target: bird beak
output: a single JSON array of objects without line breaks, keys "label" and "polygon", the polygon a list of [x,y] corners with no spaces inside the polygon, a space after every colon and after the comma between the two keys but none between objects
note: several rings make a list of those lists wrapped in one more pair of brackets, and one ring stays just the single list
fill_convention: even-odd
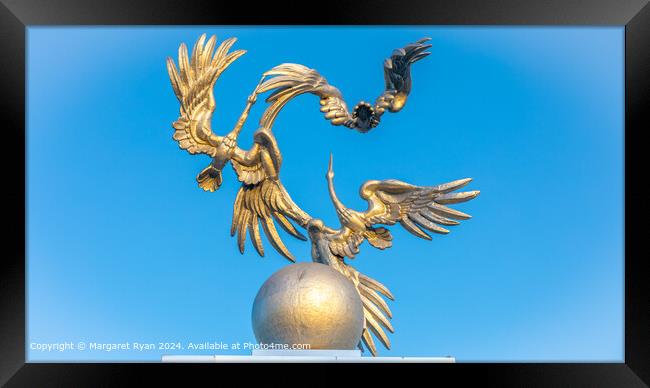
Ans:
[{"label": "bird beak", "polygon": [[333,156],[334,155],[330,154],[328,169],[326,176],[326,177],[331,179],[334,175],[333,170]]}]

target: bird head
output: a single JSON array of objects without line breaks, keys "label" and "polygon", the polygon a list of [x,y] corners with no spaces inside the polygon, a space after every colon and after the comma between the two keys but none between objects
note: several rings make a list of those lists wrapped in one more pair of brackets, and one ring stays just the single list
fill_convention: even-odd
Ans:
[{"label": "bird head", "polygon": [[322,235],[325,226],[322,220],[317,218],[313,218],[308,221],[306,228],[310,239],[313,245],[317,242]]},{"label": "bird head", "polygon": [[324,224],[322,220],[317,218],[313,218],[308,221],[307,226],[307,230],[309,233],[322,231],[324,227]]},{"label": "bird head", "polygon": [[332,181],[334,177],[333,166],[333,156],[331,153],[330,156],[328,167],[328,170],[326,174],[326,178],[328,181]]}]

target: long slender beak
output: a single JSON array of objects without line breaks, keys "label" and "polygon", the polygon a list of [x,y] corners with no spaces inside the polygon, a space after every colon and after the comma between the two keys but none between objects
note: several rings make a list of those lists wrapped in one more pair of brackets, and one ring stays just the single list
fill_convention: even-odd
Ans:
[{"label": "long slender beak", "polygon": [[331,153],[329,162],[328,171],[326,175],[330,197],[337,210],[337,212],[344,207],[338,198],[335,192],[333,179],[334,175],[333,168],[333,156]]},{"label": "long slender beak", "polygon": [[330,154],[329,164],[328,166],[328,170],[326,174],[326,179],[329,181],[327,182],[332,182],[334,176],[333,167],[333,156],[334,155]]},{"label": "long slender beak", "polygon": [[268,75],[262,75],[262,76],[260,80],[255,88],[254,93],[258,94],[257,93],[258,89],[260,88],[263,83],[263,82],[267,76]]}]

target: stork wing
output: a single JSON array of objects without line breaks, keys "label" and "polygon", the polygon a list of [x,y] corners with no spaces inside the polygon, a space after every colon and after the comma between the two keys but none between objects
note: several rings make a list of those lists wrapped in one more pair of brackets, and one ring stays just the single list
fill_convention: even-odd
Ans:
[{"label": "stork wing", "polygon": [[315,70],[299,64],[284,63],[264,73],[264,76],[274,76],[262,84],[257,93],[263,93],[271,90],[275,90],[265,101],[271,104],[264,113],[259,125],[266,128],[271,128],[275,119],[282,108],[293,98],[305,93],[311,93],[320,97],[321,111],[325,113],[325,118],[331,121],[332,125],[345,125],[353,128],[353,120],[339,90],[328,83],[326,79]]},{"label": "stork wing", "polygon": [[294,257],[288,250],[278,234],[274,220],[278,222],[291,235],[302,240],[306,239],[287,218],[291,218],[302,226],[307,224],[308,217],[292,200],[279,180],[267,178],[254,185],[242,185],[237,195],[234,207],[231,235],[237,234],[239,251],[243,254],[247,231],[250,231],[251,240],[259,255],[264,256],[264,251],[259,230],[260,223],[266,235],[271,244],[278,252],[291,261],[295,261]]},{"label": "stork wing", "polygon": [[273,136],[268,130],[260,130],[255,133],[255,144],[250,152],[255,161],[249,164],[243,163],[245,158],[241,157],[233,158],[231,162],[242,184],[235,201],[231,231],[232,237],[237,233],[239,252],[244,253],[246,235],[249,231],[254,248],[264,257],[264,250],[259,229],[260,223],[272,246],[281,254],[291,261],[296,261],[282,241],[275,226],[275,221],[279,222],[282,228],[294,237],[306,241],[306,237],[299,232],[289,219],[293,220],[301,226],[305,227],[310,218],[306,213],[295,204],[280,181],[278,175],[281,162],[279,149]]},{"label": "stork wing", "polygon": [[432,238],[423,229],[436,233],[445,234],[450,231],[438,225],[450,226],[459,224],[458,220],[470,219],[469,215],[445,206],[447,204],[467,201],[477,196],[479,191],[451,193],[468,184],[472,179],[464,179],[436,186],[424,187],[417,186],[396,180],[370,181],[363,184],[360,191],[366,194],[369,205],[369,209],[362,215],[367,228],[362,231],[354,231],[345,226],[327,236],[329,250],[335,255],[353,259],[359,252],[359,247],[366,239],[374,248],[385,249],[392,246],[392,236],[389,230],[378,225],[393,225],[398,222],[411,233],[419,237],[430,240]]},{"label": "stork wing", "polygon": [[458,220],[469,219],[468,215],[444,205],[467,201],[477,196],[480,191],[452,192],[470,183],[471,179],[463,179],[437,186],[421,187],[396,180],[368,181],[361,188],[361,194],[369,201],[369,210],[363,213],[366,224],[366,231],[354,231],[344,226],[338,230],[327,231],[323,236],[331,253],[337,260],[333,267],[350,279],[354,284],[361,298],[364,311],[364,327],[361,340],[374,356],[377,352],[373,337],[377,338],[386,348],[390,349],[390,342],[384,330],[394,331],[389,319],[393,317],[382,295],[390,299],[394,299],[389,290],[381,283],[360,273],[343,261],[345,257],[353,258],[359,251],[359,245],[365,240],[377,248],[384,249],[391,246],[392,236],[386,228],[375,226],[378,224],[393,225],[398,222],[407,230],[419,237],[432,239],[423,229],[437,233],[448,233],[448,230],[438,225],[458,225]]},{"label": "stork wing", "polygon": [[426,43],[430,38],[425,38],[394,51],[392,55],[384,61],[385,90],[376,101],[374,106],[364,101],[359,102],[350,113],[340,91],[335,87],[329,84],[326,79],[315,70],[298,64],[288,63],[281,64],[266,72],[263,76],[272,76],[258,88],[258,94],[273,90],[273,93],[265,100],[271,104],[264,113],[260,123],[262,127],[271,128],[275,119],[282,108],[293,98],[304,93],[316,94],[320,99],[321,110],[332,125],[343,125],[365,133],[378,125],[382,114],[387,110],[391,112],[397,112],[402,109],[410,92],[412,83],[410,69],[412,64],[430,54],[424,51],[432,46]]},{"label": "stork wing", "polygon": [[[354,285],[359,295],[362,302],[364,317],[364,325],[362,333],[361,340],[374,356],[378,355],[375,343],[373,339],[373,335],[388,349],[390,349],[390,341],[385,331],[386,330],[394,334],[394,329],[390,321],[392,317],[392,313],[382,295],[394,301],[392,293],[381,283],[361,273],[343,261],[343,257],[337,256],[337,262],[330,266],[337,270],[349,279]],[[358,346],[363,350],[361,343]]]},{"label": "stork wing", "polygon": [[411,68],[412,64],[429,55],[425,50],[431,47],[431,44],[426,44],[431,38],[423,38],[402,48],[394,50],[391,56],[384,61],[384,68],[385,90],[376,102],[375,108],[380,116],[386,108],[391,112],[397,112],[402,109],[411,90],[412,85]]},{"label": "stork wing", "polygon": [[445,234],[450,231],[440,225],[451,226],[459,224],[458,220],[464,220],[472,217],[444,205],[468,201],[479,195],[480,191],[452,192],[470,183],[472,178],[467,178],[435,186],[417,186],[396,180],[368,181],[362,185],[361,191],[368,194],[369,209],[365,214],[365,219],[368,227],[377,224],[393,225],[398,221],[406,230],[419,237],[430,240],[431,236],[421,229],[436,233]]},{"label": "stork wing", "polygon": [[196,42],[189,59],[186,45],[182,43],[179,48],[177,69],[172,58],[167,58],[167,67],[171,83],[175,94],[180,103],[180,116],[173,124],[175,131],[172,137],[178,142],[180,147],[192,154],[202,153],[214,156],[218,145],[222,138],[214,134],[211,129],[211,120],[215,107],[215,102],[213,94],[213,86],[221,74],[231,63],[244,54],[245,50],[238,50],[228,53],[228,51],[235,42],[237,38],[230,38],[221,43],[213,54],[217,37],[213,36],[205,43],[205,33]]}]

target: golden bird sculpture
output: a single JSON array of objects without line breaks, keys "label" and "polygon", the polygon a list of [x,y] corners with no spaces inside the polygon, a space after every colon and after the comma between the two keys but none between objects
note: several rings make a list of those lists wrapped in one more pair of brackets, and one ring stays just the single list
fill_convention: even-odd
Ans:
[{"label": "golden bird sculpture", "polygon": [[385,111],[398,112],[404,107],[412,86],[411,73],[411,65],[430,54],[426,50],[432,46],[426,43],[431,38],[424,38],[402,48],[394,50],[391,56],[384,61],[384,68],[385,90],[376,100],[374,105],[361,100],[350,113],[341,92],[315,70],[299,64],[285,63],[275,67],[263,74],[274,77],[259,86],[258,93],[275,90],[266,100],[271,105],[265,111],[260,123],[261,127],[271,127],[278,113],[289,101],[299,95],[307,93],[317,95],[320,99],[321,110],[332,125],[343,125],[360,132],[365,133],[376,127]]},{"label": "golden bird sculpture", "polygon": [[[392,314],[382,295],[392,300],[394,295],[383,284],[357,271],[344,261],[358,255],[360,245],[365,241],[375,248],[386,249],[392,245],[392,234],[384,226],[399,224],[418,237],[432,239],[426,231],[441,234],[450,232],[444,226],[456,225],[470,216],[445,205],[471,200],[478,195],[478,191],[454,192],[469,183],[471,178],[434,186],[417,186],[396,180],[370,180],[361,185],[360,194],[369,203],[366,212],[355,211],[344,206],[336,195],[333,180],[333,161],[331,156],[326,177],[330,196],[341,224],[339,229],[330,228],[319,219],[311,217],[292,200],[279,178],[282,156],[272,130],[276,117],[288,102],[301,94],[314,94],[320,99],[320,109],[332,125],[341,125],[365,134],[378,125],[384,112],[399,112],[404,107],[412,86],[411,65],[428,55],[428,37],[396,50],[384,62],[385,89],[372,105],[362,101],[349,111],[341,92],[315,70],[299,64],[285,63],[266,71],[249,97],[243,111],[233,129],[224,137],[212,132],[211,120],[216,106],[213,89],[221,74],[236,60],[245,54],[244,50],[230,51],[237,38],[226,39],[217,47],[215,35],[208,39],[204,33],[196,42],[190,55],[184,42],[178,49],[178,68],[172,59],[167,57],[167,67],[173,90],[180,104],[180,115],[173,125],[173,139],[190,154],[206,154],[212,158],[210,164],[196,176],[200,188],[213,192],[223,183],[222,170],[229,161],[241,184],[234,203],[231,235],[236,236],[239,250],[244,253],[247,234],[259,255],[265,255],[260,226],[272,246],[283,256],[294,263],[295,258],[283,243],[276,227],[276,222],[290,235],[301,240],[308,240],[295,225],[306,230],[310,240],[313,261],[328,265],[345,276],[354,284],[363,304],[364,324],[359,349],[364,350],[361,341],[374,357],[377,351],[372,335],[379,339],[386,348],[390,348],[390,342],[384,330],[394,331],[390,321]],[[254,144],[247,150],[241,149],[236,142],[258,95],[271,91],[266,100],[268,104],[253,135]]]},{"label": "golden bird sculpture", "polygon": [[460,224],[457,220],[465,220],[471,218],[468,214],[450,208],[445,205],[467,201],[477,197],[480,191],[454,192],[472,181],[468,178],[434,186],[417,186],[397,180],[369,180],[360,187],[360,196],[368,202],[368,208],[364,213],[345,207],[338,198],[334,186],[332,156],[326,176],[330,197],[342,227],[336,230],[328,227],[319,219],[310,219],[307,228],[312,245],[312,257],[314,261],[329,265],[349,278],[357,288],[363,304],[365,322],[362,334],[362,340],[372,354],[376,355],[376,348],[370,331],[389,349],[390,342],[383,328],[395,332],[389,320],[393,316],[381,294],[393,301],[394,297],[387,287],[366,275],[361,274],[345,262],[345,258],[353,259],[359,252],[359,247],[366,239],[370,245],[382,250],[392,246],[392,236],[389,230],[380,225],[393,225],[398,223],[411,233],[424,239],[431,240],[431,236],[426,231],[441,234],[448,234],[449,230],[439,225],[451,226]]}]

